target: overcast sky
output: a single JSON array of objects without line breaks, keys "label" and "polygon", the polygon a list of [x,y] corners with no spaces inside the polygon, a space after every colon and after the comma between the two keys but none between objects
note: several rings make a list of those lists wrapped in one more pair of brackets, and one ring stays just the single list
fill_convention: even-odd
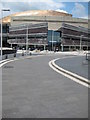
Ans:
[{"label": "overcast sky", "polygon": [[[30,10],[54,10],[61,11],[69,13],[73,15],[73,17],[88,18],[88,0],[79,0],[79,3],[78,0],[72,0],[68,2],[66,1],[68,0],[63,0],[63,2],[59,0],[38,0],[38,3],[37,0],[28,0],[28,2],[25,1],[27,0],[1,0],[0,4],[0,8],[10,8],[11,11],[9,12],[3,12],[3,16],[7,16],[8,14],[12,14],[18,12]],[[0,16],[1,18],[1,13]],[[83,2],[80,2],[81,1]]]}]

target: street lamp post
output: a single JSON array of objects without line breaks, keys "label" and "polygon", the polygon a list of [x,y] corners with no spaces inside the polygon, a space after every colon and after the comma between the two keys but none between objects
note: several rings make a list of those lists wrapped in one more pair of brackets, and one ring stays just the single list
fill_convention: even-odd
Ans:
[{"label": "street lamp post", "polygon": [[2,9],[1,11],[1,61],[2,59]]},{"label": "street lamp post", "polygon": [[2,59],[2,46],[3,48],[2,43],[2,33],[3,35],[2,27],[2,23],[3,15],[3,11],[10,11],[10,9],[1,9],[1,61]]}]

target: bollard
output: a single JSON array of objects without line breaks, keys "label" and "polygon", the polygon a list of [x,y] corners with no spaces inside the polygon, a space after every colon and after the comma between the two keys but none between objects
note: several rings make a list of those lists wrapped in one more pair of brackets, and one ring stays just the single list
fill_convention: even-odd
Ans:
[{"label": "bollard", "polygon": [[6,53],[5,59],[8,59],[8,55]]},{"label": "bollard", "polygon": [[24,53],[22,53],[22,56],[24,56]]},{"label": "bollard", "polygon": [[30,53],[30,57],[32,55],[31,51]]},{"label": "bollard", "polygon": [[15,52],[14,57],[16,57],[16,53]]}]

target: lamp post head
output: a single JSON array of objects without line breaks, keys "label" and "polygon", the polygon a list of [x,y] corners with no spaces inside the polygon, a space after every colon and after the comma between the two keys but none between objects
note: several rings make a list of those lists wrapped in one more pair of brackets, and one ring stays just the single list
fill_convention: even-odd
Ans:
[{"label": "lamp post head", "polygon": [[2,11],[10,11],[9,7],[8,9],[2,9]]}]

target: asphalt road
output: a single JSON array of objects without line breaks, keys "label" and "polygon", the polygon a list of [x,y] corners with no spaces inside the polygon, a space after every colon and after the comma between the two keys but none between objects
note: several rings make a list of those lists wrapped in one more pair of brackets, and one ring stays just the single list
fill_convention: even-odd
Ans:
[{"label": "asphalt road", "polygon": [[72,57],[73,58],[60,59],[55,62],[57,65],[65,69],[66,70],[70,71],[78,75],[88,79],[88,62],[86,60],[85,56],[79,56],[74,58]]},{"label": "asphalt road", "polygon": [[2,86],[2,112],[3,118],[87,118],[88,116],[88,88],[77,83],[61,75],[50,68],[48,64],[49,61],[55,58],[61,57],[63,56],[56,55],[53,55],[49,56],[42,56],[34,58],[26,59],[12,62],[7,64],[3,66]]}]

